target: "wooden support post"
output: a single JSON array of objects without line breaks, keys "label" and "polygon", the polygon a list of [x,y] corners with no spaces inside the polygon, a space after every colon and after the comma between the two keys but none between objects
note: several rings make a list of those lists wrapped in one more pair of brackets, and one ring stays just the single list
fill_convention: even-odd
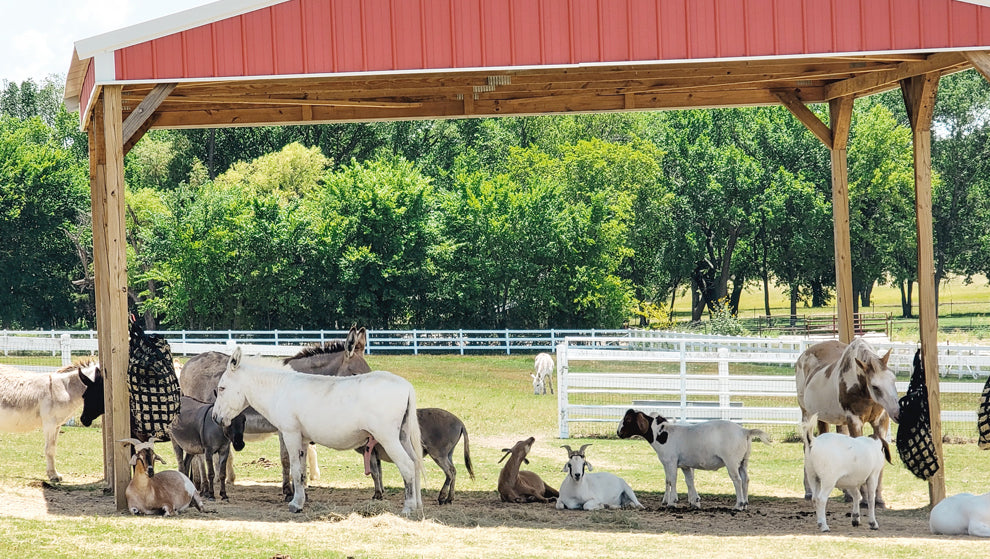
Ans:
[{"label": "wooden support post", "polygon": [[833,99],[830,103],[830,127],[832,134],[832,143],[831,150],[833,222],[836,286],[836,302],[838,318],[839,341],[849,344],[854,336],[853,296],[852,287],[849,202],[848,191],[847,146],[854,98]]},{"label": "wooden support post", "polygon": [[94,218],[94,259],[96,263],[97,311],[100,365],[107,384],[105,389],[106,411],[103,422],[105,451],[112,456],[111,467],[106,470],[114,491],[117,509],[126,510],[125,490],[130,479],[129,450],[116,440],[130,437],[130,419],[127,383],[128,345],[126,252],[124,196],[121,86],[105,86],[92,123],[91,138],[95,141],[91,148],[91,156],[96,156],[96,163],[91,162],[91,188],[93,192]]},{"label": "wooden support post", "polygon": [[919,300],[919,326],[922,358],[925,369],[930,411],[931,432],[940,469],[929,481],[930,502],[933,506],[945,498],[945,469],[942,445],[941,412],[938,356],[936,286],[934,280],[931,162],[931,125],[937,89],[940,74],[936,72],[903,80],[901,87],[913,133],[913,147],[916,205]]}]

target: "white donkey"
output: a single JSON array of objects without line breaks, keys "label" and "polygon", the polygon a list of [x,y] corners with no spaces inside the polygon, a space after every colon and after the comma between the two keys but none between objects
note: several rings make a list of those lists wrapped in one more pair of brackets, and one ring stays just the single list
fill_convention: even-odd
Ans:
[{"label": "white donkey", "polygon": [[408,381],[389,372],[377,371],[350,377],[321,376],[297,372],[278,361],[244,358],[239,347],[233,352],[219,381],[213,415],[214,419],[226,427],[232,419],[250,405],[280,431],[289,455],[293,497],[288,507],[291,512],[301,512],[306,501],[305,488],[301,479],[301,458],[308,443],[313,442],[338,450],[352,450],[366,445],[370,448],[379,443],[399,470],[405,485],[404,515],[422,510],[420,478],[423,471],[421,435],[417,417],[415,391]]},{"label": "white donkey", "polygon": [[535,374],[531,374],[533,381],[534,394],[541,395],[545,395],[548,386],[551,394],[554,393],[551,380],[555,365],[552,356],[547,353],[539,353],[535,359]]},{"label": "white donkey", "polygon": [[55,460],[57,438],[61,427],[83,403],[83,394],[88,383],[92,380],[99,365],[93,361],[65,367],[49,374],[24,371],[0,364],[0,432],[29,432],[42,427],[45,439],[46,473],[51,482],[60,482],[62,477],[56,469]]}]

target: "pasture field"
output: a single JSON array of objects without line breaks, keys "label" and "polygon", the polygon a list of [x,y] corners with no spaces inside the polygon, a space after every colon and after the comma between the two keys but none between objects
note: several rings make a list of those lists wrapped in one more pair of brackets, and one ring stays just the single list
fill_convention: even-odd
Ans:
[{"label": "pasture field", "polygon": [[[4,456],[0,471],[0,548],[4,557],[123,557],[148,554],[158,559],[200,557],[268,558],[273,557],[579,557],[799,557],[986,558],[988,542],[975,538],[930,535],[927,522],[928,484],[911,476],[896,457],[883,476],[888,509],[878,512],[880,531],[852,527],[837,491],[828,507],[831,534],[818,534],[810,502],[803,501],[801,445],[780,440],[769,446],[754,441],[750,467],[750,510],[733,512],[734,492],[725,470],[696,473],[696,483],[703,501],[700,512],[685,508],[685,484],[679,479],[679,508],[661,508],[664,477],[656,456],[646,441],[605,438],[557,440],[556,398],[531,394],[532,356],[371,356],[368,360],[373,368],[390,370],[407,378],[416,386],[419,407],[441,407],[456,413],[467,425],[476,478],[472,482],[464,468],[461,444],[454,450],[458,476],[454,504],[440,507],[434,501],[444,475],[428,458],[424,486],[425,519],[401,518],[401,481],[394,466],[385,464],[386,501],[371,501],[372,487],[357,453],[320,449],[321,480],[312,482],[304,512],[291,515],[281,497],[277,442],[274,438],[250,444],[233,458],[238,475],[227,503],[209,502],[210,515],[191,510],[175,518],[137,517],[115,511],[113,499],[102,492],[101,433],[95,428],[65,427],[59,441],[58,466],[66,481],[52,486],[45,481],[41,432],[0,435]],[[592,443],[586,454],[597,470],[615,472],[629,482],[647,509],[592,512],[555,510],[553,505],[500,503],[496,489],[501,449],[531,435],[537,438],[527,467],[552,485],[559,485],[566,455],[559,445]],[[989,491],[989,455],[970,443],[945,445],[948,493]],[[157,449],[174,468],[174,458],[167,442]]]}]

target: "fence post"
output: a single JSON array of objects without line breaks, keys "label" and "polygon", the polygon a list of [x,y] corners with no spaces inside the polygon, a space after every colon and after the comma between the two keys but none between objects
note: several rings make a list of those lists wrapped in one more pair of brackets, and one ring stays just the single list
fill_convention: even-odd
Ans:
[{"label": "fence post", "polygon": [[686,344],[686,340],[682,339],[680,342],[680,395],[681,421],[686,421],[687,396],[686,391],[686,376],[687,372],[686,361],[686,353],[687,349]]},{"label": "fence post", "polygon": [[413,338],[413,351],[414,355],[418,355],[418,335],[417,330],[414,329],[412,332]]},{"label": "fence post", "polygon": [[557,382],[559,425],[559,435],[561,439],[565,439],[569,438],[569,424],[567,386],[568,358],[567,357],[567,342],[565,338],[565,341],[558,345],[556,350],[557,358]]},{"label": "fence post", "polygon": [[2,341],[4,349],[4,357],[8,356],[9,339],[9,335],[8,330],[4,329],[2,337]]},{"label": "fence post", "polygon": [[458,345],[460,349],[460,355],[464,356],[465,352],[465,348],[466,342],[464,338],[464,334],[463,329],[459,329],[458,334]]},{"label": "fence post", "polygon": [[71,336],[67,333],[63,333],[60,340],[61,354],[61,361],[63,367],[70,365],[72,361],[71,352]]},{"label": "fence post", "polygon": [[719,406],[721,410],[720,418],[726,420],[730,419],[731,396],[729,389],[729,352],[728,348],[723,347],[718,349],[719,400]]},{"label": "fence post", "polygon": [[505,339],[506,355],[511,355],[510,341],[509,334],[509,330],[505,328]]}]

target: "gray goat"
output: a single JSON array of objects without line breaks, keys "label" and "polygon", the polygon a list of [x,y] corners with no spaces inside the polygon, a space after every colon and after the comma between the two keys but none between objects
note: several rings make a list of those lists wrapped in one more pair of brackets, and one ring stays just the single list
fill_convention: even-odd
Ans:
[{"label": "gray goat", "polygon": [[[213,403],[205,403],[183,395],[180,400],[180,411],[170,427],[170,434],[179,470],[189,477],[191,463],[196,455],[203,455],[206,463],[207,475],[200,493],[207,498],[214,499],[214,479],[219,479],[221,500],[227,500],[226,485],[226,472],[232,442],[235,450],[240,451],[245,447],[243,438],[245,423],[245,414],[238,415],[232,422],[229,428],[225,429],[212,419]],[[215,472],[213,456],[218,456],[218,464]]]}]

